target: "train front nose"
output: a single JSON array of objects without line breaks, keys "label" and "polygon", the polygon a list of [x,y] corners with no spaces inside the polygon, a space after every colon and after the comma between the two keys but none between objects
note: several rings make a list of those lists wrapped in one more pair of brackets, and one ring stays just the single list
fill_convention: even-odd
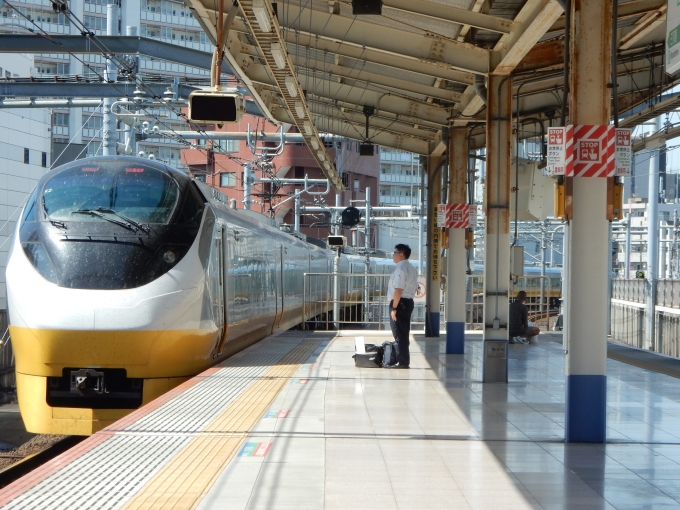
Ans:
[{"label": "train front nose", "polygon": [[88,435],[104,427],[185,380],[203,367],[214,333],[182,319],[196,308],[197,294],[175,277],[165,276],[170,270],[198,279],[188,268],[205,207],[204,199],[188,177],[159,164],[133,158],[96,158],[78,161],[52,171],[40,181],[23,214],[9,260],[7,280],[12,342],[15,350],[19,402],[28,431],[43,433]]}]

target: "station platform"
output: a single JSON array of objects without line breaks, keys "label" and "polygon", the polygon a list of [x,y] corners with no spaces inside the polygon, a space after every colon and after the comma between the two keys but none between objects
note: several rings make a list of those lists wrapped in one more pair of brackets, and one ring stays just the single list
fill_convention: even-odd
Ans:
[{"label": "station platform", "polygon": [[510,345],[509,384],[481,384],[481,333],[468,332],[465,355],[445,355],[445,337],[430,340],[414,334],[411,370],[358,369],[353,365],[354,336],[365,336],[367,342],[377,343],[391,338],[388,332],[309,333],[299,331],[267,338],[193,379],[76,446],[0,492],[0,506],[9,509],[396,509],[603,509],[680,508],[680,379],[608,359],[608,444],[564,444],[564,357],[559,334],[541,334],[538,345]]}]

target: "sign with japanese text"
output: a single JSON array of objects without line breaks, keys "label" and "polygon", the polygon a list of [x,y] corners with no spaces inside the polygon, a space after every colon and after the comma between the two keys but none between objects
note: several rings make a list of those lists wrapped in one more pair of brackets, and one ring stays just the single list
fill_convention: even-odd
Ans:
[{"label": "sign with japanese text", "polygon": [[628,176],[632,175],[632,153],[631,130],[629,129],[616,128],[615,155],[615,164],[616,168],[615,173],[616,176]]},{"label": "sign with japanese text", "polygon": [[547,162],[546,171],[547,175],[566,175],[567,171],[567,166],[571,165],[573,161],[573,126],[567,126],[565,127],[552,127],[548,128],[547,139]]},{"label": "sign with japanese text", "polygon": [[671,75],[680,70],[680,2],[677,0],[668,0],[667,4],[666,19],[666,45],[665,72]]}]

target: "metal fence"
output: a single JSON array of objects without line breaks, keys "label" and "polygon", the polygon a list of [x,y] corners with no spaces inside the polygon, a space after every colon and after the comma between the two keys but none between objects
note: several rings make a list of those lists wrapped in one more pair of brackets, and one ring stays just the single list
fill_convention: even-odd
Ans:
[{"label": "metal fence", "polygon": [[612,281],[612,299],[618,299],[624,301],[639,303],[645,303],[645,280],[641,279],[626,280],[620,279],[616,279]]},{"label": "metal fence", "polygon": [[[527,291],[527,298],[526,305],[528,309],[529,320],[544,331],[553,329],[558,318],[561,295],[561,281],[547,276],[527,276],[518,278],[511,283],[509,302],[514,301],[517,293],[521,290]],[[484,277],[480,275],[468,275],[466,285],[466,329],[477,330],[483,330],[484,293]]]},{"label": "metal fence", "polygon": [[[305,323],[307,327],[317,327],[325,329],[359,328],[363,329],[386,330],[390,328],[390,313],[387,292],[390,274],[335,273],[305,273],[304,277],[303,298]],[[417,331],[425,328],[426,311],[424,302],[416,300],[411,320],[411,329]],[[440,303],[440,328],[445,328],[444,304]]]}]

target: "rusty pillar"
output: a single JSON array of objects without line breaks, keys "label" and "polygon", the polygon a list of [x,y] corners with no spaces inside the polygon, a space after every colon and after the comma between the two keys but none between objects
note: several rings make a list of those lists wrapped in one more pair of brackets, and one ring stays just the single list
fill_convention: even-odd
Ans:
[{"label": "rusty pillar", "polygon": [[[466,305],[466,267],[467,251],[465,247],[465,229],[459,228],[449,228],[448,233],[448,245],[446,291],[446,354],[464,354],[464,344]],[[448,204],[467,204],[466,186],[468,173],[468,128],[451,128],[448,150],[449,158],[449,175]]]},{"label": "rusty pillar", "polygon": [[510,76],[490,74],[488,78],[487,123],[487,147],[485,201],[484,281],[484,330],[483,341],[484,347],[483,382],[507,382],[507,355],[509,312],[510,264],[510,191],[512,122],[512,81]]},{"label": "rusty pillar", "polygon": [[425,329],[425,337],[440,337],[440,283],[442,267],[441,252],[442,241],[441,229],[437,224],[437,207],[441,200],[442,188],[442,169],[441,158],[437,156],[428,156],[427,161],[428,178],[427,187],[427,282]]},{"label": "rusty pillar", "polygon": [[[571,189],[571,213],[569,218],[566,291],[567,295],[565,348],[567,352],[566,365],[566,395],[565,438],[567,442],[586,442],[603,443],[606,439],[606,389],[607,295],[608,275],[611,270],[608,248],[609,224],[607,218],[607,178],[573,177],[567,187]],[[610,120],[611,91],[606,87],[610,77],[611,57],[612,4],[610,0],[572,0],[571,47],[571,80],[569,110],[570,123],[576,125],[608,125]]]}]

